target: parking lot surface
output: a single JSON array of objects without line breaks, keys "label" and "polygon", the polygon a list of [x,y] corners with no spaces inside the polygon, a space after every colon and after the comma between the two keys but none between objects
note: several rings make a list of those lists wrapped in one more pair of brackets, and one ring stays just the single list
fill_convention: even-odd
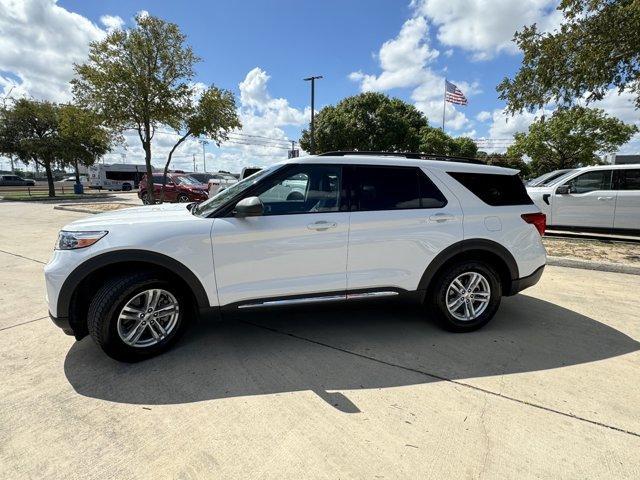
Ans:
[{"label": "parking lot surface", "polygon": [[0,211],[0,478],[178,478],[185,479],[208,478],[413,478],[640,478],[640,276],[548,266],[539,285],[505,300],[494,320],[481,331],[459,335],[443,332],[427,321],[419,309],[398,303],[313,307],[226,316],[222,322],[201,322],[195,325],[176,348],[163,356],[133,365],[117,363],[104,355],[88,337],[77,343],[57,329],[47,318],[42,271],[61,225],[86,214],[54,210],[51,204],[2,203]]}]

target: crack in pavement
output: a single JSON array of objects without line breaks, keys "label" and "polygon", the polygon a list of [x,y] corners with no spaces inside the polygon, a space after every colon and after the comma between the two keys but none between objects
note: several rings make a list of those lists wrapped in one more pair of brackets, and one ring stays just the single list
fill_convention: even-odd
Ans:
[{"label": "crack in pavement", "polygon": [[46,265],[47,262],[45,262],[32,258],[18,254],[0,249],[0,253],[4,253],[10,255],[24,259],[39,263],[39,264]]},{"label": "crack in pavement", "polygon": [[0,328],[0,331],[2,331],[10,329],[31,323],[49,318],[48,316],[43,316],[45,317],[42,317],[27,321],[12,325],[6,327]]},{"label": "crack in pavement", "polygon": [[450,383],[509,401],[513,402],[565,417],[633,436],[640,438],[640,433],[593,420],[583,417],[531,402],[506,395],[460,381],[452,379],[418,369],[387,361],[349,350],[305,337],[292,333],[280,331],[278,329],[243,320],[239,320],[240,322],[275,333],[288,336],[311,343],[355,356],[388,366],[419,374],[441,381]]}]

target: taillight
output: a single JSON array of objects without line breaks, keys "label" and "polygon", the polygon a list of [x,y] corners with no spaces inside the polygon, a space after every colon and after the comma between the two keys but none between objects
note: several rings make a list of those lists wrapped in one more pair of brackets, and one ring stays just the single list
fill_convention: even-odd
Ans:
[{"label": "taillight", "polygon": [[543,236],[545,232],[546,226],[546,215],[543,213],[528,213],[526,214],[522,214],[521,217],[524,221],[535,226],[541,236]]}]

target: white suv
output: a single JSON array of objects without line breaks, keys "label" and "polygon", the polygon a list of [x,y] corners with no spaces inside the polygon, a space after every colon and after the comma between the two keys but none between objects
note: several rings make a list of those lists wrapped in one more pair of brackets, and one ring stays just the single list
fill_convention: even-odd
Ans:
[{"label": "white suv", "polygon": [[528,187],[527,191],[535,203],[547,217],[547,224],[556,228],[610,231],[640,231],[640,164],[628,164],[626,165],[608,165],[585,167],[572,170],[548,184],[538,187]]},{"label": "white suv", "polygon": [[78,340],[89,333],[110,357],[131,362],[164,351],[176,341],[194,314],[226,309],[255,309],[282,305],[399,296],[407,296],[425,304],[427,315],[451,331],[470,331],[485,325],[496,313],[502,296],[513,294],[539,281],[547,258],[540,238],[545,229],[545,217],[532,202],[515,170],[416,154],[363,154],[335,152],[325,155],[296,158],[261,171],[200,204],[175,204],[140,207],[107,213],[70,223],[60,233],[55,251],[45,270],[50,315],[55,323]]}]

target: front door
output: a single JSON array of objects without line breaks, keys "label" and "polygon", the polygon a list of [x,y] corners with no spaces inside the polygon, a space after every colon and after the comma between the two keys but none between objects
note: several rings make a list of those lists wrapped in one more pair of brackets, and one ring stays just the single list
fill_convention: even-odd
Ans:
[{"label": "front door", "polygon": [[220,305],[290,296],[311,296],[332,292],[339,296],[344,294],[346,287],[346,272],[349,214],[345,205],[341,207],[342,167],[337,165],[294,164],[268,178],[264,184],[250,195],[259,197],[264,205],[264,215],[254,217],[238,218],[231,215],[215,219],[212,232],[214,263]]},{"label": "front door", "polygon": [[569,186],[569,193],[564,194],[554,193],[552,199],[552,225],[557,226],[563,226],[597,228],[613,228],[617,192],[613,190],[612,181],[612,170],[599,169],[586,172],[567,181],[564,185]]}]

